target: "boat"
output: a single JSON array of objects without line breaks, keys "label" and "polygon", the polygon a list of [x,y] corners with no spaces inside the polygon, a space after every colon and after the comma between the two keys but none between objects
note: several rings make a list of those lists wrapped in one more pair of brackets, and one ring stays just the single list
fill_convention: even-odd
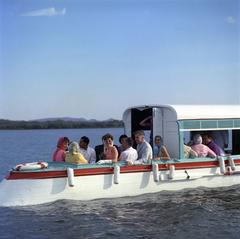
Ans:
[{"label": "boat", "polygon": [[[22,164],[13,168],[0,184],[0,206],[21,206],[42,204],[64,199],[69,200],[89,200],[132,196],[163,191],[171,191],[201,187],[206,187],[211,188],[232,186],[240,183],[240,105],[192,105],[184,106],[178,105],[174,106],[170,105],[144,105],[127,108],[123,114],[123,118],[125,133],[130,136],[137,130],[144,130],[146,134],[154,136],[161,135],[168,150],[171,156],[171,160],[150,160],[146,163],[139,165],[127,165],[121,162],[115,163],[79,165],[56,162],[39,162],[28,164]],[[215,158],[184,158],[184,142],[191,140],[192,134],[206,132],[225,133],[229,144],[225,146],[225,156],[219,156]],[[151,126],[141,126],[140,122],[145,118],[151,116]]]}]

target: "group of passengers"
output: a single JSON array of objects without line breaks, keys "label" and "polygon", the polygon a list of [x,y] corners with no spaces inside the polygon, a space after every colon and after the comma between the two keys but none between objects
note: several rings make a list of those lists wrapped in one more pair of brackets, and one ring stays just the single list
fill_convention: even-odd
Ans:
[{"label": "group of passengers", "polygon": [[[79,143],[74,141],[70,142],[69,138],[65,137],[59,138],[56,149],[53,155],[53,161],[62,162],[81,164],[92,164],[96,163],[100,164],[105,163],[114,163],[119,161],[123,161],[130,165],[134,165],[146,163],[147,161],[152,159],[159,160],[169,160],[170,156],[167,149],[163,144],[163,138],[159,135],[155,136],[153,149],[151,146],[145,139],[144,131],[136,131],[134,135],[135,145],[136,143],[136,150],[133,146],[134,142],[132,138],[122,134],[119,139],[120,146],[115,145],[111,134],[105,134],[102,138],[102,145],[97,145],[94,149],[89,146],[90,141],[88,137],[85,136],[81,137]],[[210,134],[199,135],[201,134],[195,134],[191,142],[187,145],[184,144],[184,158],[209,157],[224,156],[224,150],[214,142]]]},{"label": "group of passengers", "polygon": [[218,156],[225,156],[225,152],[224,151],[218,144],[214,142],[213,137],[208,133],[204,133],[203,135],[197,134],[196,133],[193,137],[193,140],[188,143],[188,145],[184,145],[184,154],[185,158],[205,157],[209,157],[214,158]]},{"label": "group of passengers", "polygon": [[[120,146],[114,145],[113,136],[110,134],[105,134],[102,138],[102,145],[97,145],[94,149],[89,146],[89,138],[85,136],[81,137],[79,143],[75,142],[76,141],[70,142],[69,138],[65,137],[59,138],[56,149],[53,155],[53,161],[62,162],[81,164],[85,164],[87,163],[92,164],[96,163],[100,164],[105,163],[114,163],[119,161],[123,161],[130,165],[134,165],[141,164],[145,163],[153,158],[158,159],[170,159],[170,157],[165,146],[162,145],[162,140],[161,136],[155,136],[155,145],[153,150],[150,144],[145,140],[145,136],[143,131],[136,131],[134,135],[134,141],[131,137],[129,137],[126,135],[121,135],[119,139]],[[136,149],[132,147],[135,139]]]}]

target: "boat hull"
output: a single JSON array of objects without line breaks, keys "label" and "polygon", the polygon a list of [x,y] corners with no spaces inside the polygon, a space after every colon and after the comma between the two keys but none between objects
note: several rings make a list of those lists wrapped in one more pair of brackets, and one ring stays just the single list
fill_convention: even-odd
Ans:
[{"label": "boat hull", "polygon": [[79,176],[74,177],[74,186],[70,186],[68,177],[36,179],[20,179],[14,180],[4,179],[0,185],[0,206],[20,206],[33,205],[52,202],[58,200],[64,199],[75,200],[90,200],[104,198],[112,198],[130,196],[135,196],[148,193],[153,193],[163,191],[174,191],[188,188],[207,187],[211,188],[216,187],[223,187],[235,185],[240,183],[240,166],[237,166],[234,173],[222,175],[219,168],[220,167],[210,168],[190,169],[186,171],[184,170],[176,170],[173,178],[169,180],[169,170],[162,171],[158,171],[159,181],[154,180],[154,176],[152,171],[146,172],[120,173],[118,180],[118,184],[115,183],[114,178],[114,174]]}]

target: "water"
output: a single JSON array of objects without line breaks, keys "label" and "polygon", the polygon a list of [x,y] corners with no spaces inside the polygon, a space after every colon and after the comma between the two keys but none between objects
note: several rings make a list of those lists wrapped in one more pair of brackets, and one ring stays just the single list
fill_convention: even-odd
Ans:
[{"label": "water", "polygon": [[[54,238],[52,239],[66,238],[168,238],[239,238],[240,228],[240,186],[214,189],[199,188],[192,190],[184,190],[176,192],[164,192],[144,195],[136,197],[90,201],[86,202],[65,200],[47,204],[35,206],[6,208],[0,208],[0,238]],[[77,140],[83,135],[89,136],[93,145],[101,143],[101,135],[107,132],[111,132],[117,140],[123,129],[78,129],[74,130],[46,130],[16,131],[0,131],[0,138],[1,142],[0,155],[2,165],[0,173],[2,179],[7,169],[18,163],[49,159],[59,136],[68,136],[73,140]]]}]

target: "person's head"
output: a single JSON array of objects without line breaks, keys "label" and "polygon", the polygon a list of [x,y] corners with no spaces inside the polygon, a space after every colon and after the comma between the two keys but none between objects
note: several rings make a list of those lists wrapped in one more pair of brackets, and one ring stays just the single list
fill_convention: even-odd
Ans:
[{"label": "person's head", "polygon": [[120,136],[119,139],[119,143],[122,144],[124,139],[128,138],[128,136],[124,134]]},{"label": "person's head", "polygon": [[60,139],[59,137],[57,144],[57,148],[64,150],[66,150],[68,147],[70,141],[68,137],[61,137]]},{"label": "person's head", "polygon": [[102,140],[105,146],[113,146],[113,136],[110,134],[105,134],[102,138]]},{"label": "person's head", "polygon": [[208,144],[212,141],[212,137],[210,135],[206,134],[204,134],[203,137],[203,144],[207,145]]},{"label": "person's head", "polygon": [[69,153],[74,154],[75,153],[79,153],[80,152],[79,148],[79,144],[77,142],[73,141],[69,146]]},{"label": "person's head", "polygon": [[160,146],[163,142],[162,137],[160,135],[156,135],[154,141],[155,145],[156,145]]},{"label": "person's head", "polygon": [[90,141],[88,137],[84,136],[82,137],[81,137],[79,142],[79,146],[84,149],[87,149]]},{"label": "person's head", "polygon": [[122,145],[124,149],[127,149],[133,146],[133,139],[130,137],[126,137],[128,138],[124,138],[122,142]]},{"label": "person's head", "polygon": [[145,138],[145,136],[144,131],[138,130],[140,131],[136,131],[134,134],[135,140],[137,144],[140,144],[144,142]]},{"label": "person's head", "polygon": [[193,139],[193,143],[194,145],[198,144],[202,144],[202,136],[199,134],[195,134],[197,135],[194,135]]}]

